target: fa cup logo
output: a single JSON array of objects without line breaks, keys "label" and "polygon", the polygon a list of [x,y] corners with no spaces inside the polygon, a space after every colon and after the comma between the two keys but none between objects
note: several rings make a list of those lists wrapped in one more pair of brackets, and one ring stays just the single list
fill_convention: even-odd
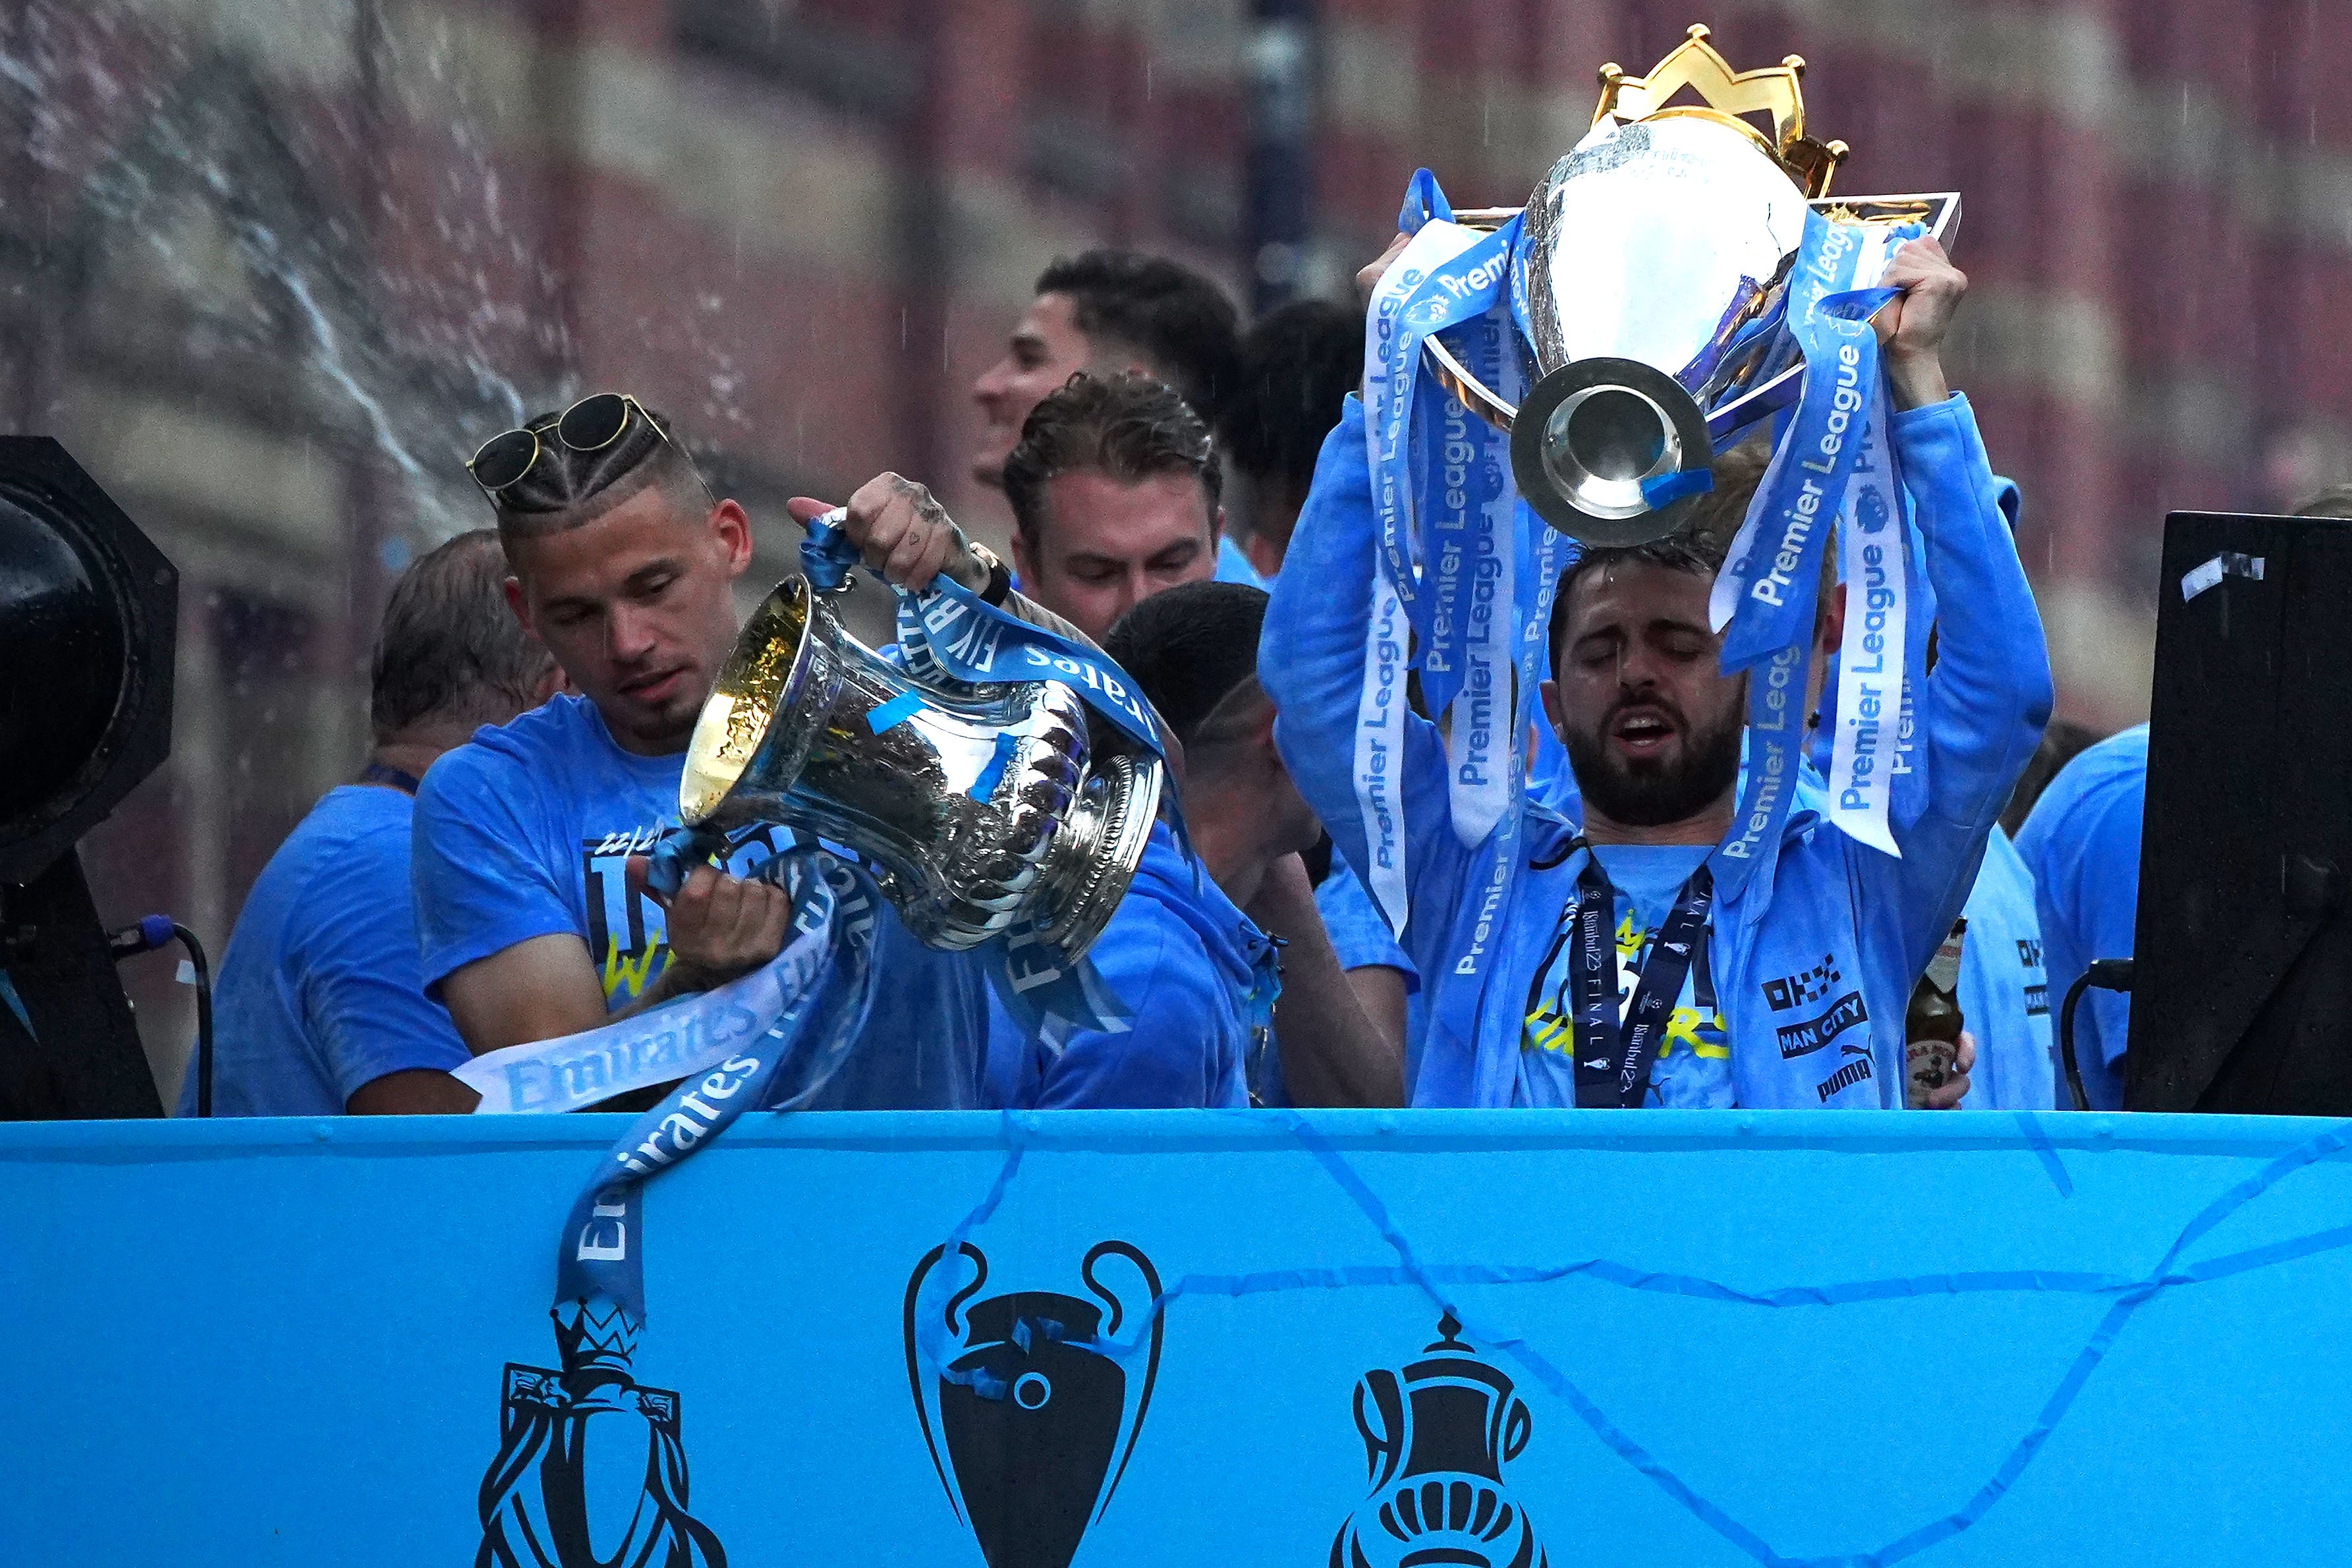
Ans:
[{"label": "fa cup logo", "polygon": [[1449,1311],[1440,1320],[1441,1339],[1400,1373],[1381,1368],[1366,1373],[1355,1390],[1355,1419],[1367,1448],[1370,1492],[1339,1531],[1329,1557],[1330,1568],[1401,1568],[1422,1564],[1461,1564],[1467,1568],[1548,1568],[1548,1558],[1526,1514],[1505,1494],[1500,1468],[1525,1449],[1532,1417],[1507,1374],[1478,1359],[1472,1348],[1459,1340],[1460,1324]]}]

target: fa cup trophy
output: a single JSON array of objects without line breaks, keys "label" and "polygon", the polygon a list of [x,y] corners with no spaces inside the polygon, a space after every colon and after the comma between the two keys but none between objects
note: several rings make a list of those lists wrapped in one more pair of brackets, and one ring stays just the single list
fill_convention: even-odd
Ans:
[{"label": "fa cup trophy", "polygon": [[1827,187],[1847,148],[1806,134],[1800,58],[1737,74],[1696,26],[1645,79],[1606,64],[1591,133],[1555,163],[1523,207],[1456,213],[1464,226],[1490,231],[1518,222],[1507,263],[1517,374],[1528,391],[1514,403],[1432,331],[1422,342],[1429,371],[1472,411],[1509,435],[1509,464],[1519,494],[1550,525],[1591,545],[1628,546],[1671,532],[1686,513],[1692,485],[1673,481],[1706,470],[1721,445],[1796,399],[1804,370],[1788,316],[1792,275],[1811,205],[1841,221],[1868,225],[1917,224],[1941,240],[1958,217],[1956,194],[1827,199]]},{"label": "fa cup trophy", "polygon": [[855,851],[878,866],[877,883],[915,937],[936,949],[967,951],[1001,935],[1073,961],[1088,948],[1125,894],[1152,828],[1162,782],[1157,757],[1117,753],[1090,741],[1087,710],[1070,685],[1052,679],[950,687],[922,683],[849,635],[807,576],[795,574],[774,588],[742,632],[696,726],[681,787],[680,815],[687,826],[723,829],[778,822]]}]

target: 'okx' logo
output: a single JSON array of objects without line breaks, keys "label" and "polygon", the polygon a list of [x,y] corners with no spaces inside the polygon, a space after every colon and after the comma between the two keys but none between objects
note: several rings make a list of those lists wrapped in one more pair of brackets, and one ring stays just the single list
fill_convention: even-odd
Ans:
[{"label": "'okx' logo", "polygon": [[1762,992],[1769,1008],[1777,1012],[1810,1005],[1828,996],[1843,976],[1832,955],[1825,954],[1819,963],[1799,973],[1770,979],[1763,984]]},{"label": "'okx' logo", "polygon": [[1459,1337],[1461,1325],[1449,1310],[1440,1321],[1441,1339],[1400,1371],[1374,1369],[1359,1381],[1354,1396],[1355,1419],[1367,1450],[1370,1494],[1339,1530],[1329,1556],[1330,1568],[1411,1568],[1441,1564],[1476,1568],[1548,1568],[1548,1558],[1525,1512],[1507,1497],[1501,1468],[1522,1452],[1531,1433],[1531,1416],[1507,1373],[1483,1361]]},{"label": "'okx' logo", "polygon": [[[989,1272],[979,1247],[958,1243],[957,1262],[970,1264],[961,1284],[938,1268],[949,1249],[936,1247],[920,1261],[909,1279],[903,1308],[907,1365],[918,1417],[936,1469],[959,1518],[969,1525],[990,1568],[1067,1568],[1089,1526],[1099,1520],[1125,1470],[1150,1399],[1161,1344],[1160,1281],[1146,1256],[1125,1241],[1104,1241],[1087,1252],[1078,1273],[1093,1300],[1045,1292],[1016,1292],[974,1300]],[[1140,1279],[1126,1302],[1097,1277],[1106,1259],[1120,1259]]]}]

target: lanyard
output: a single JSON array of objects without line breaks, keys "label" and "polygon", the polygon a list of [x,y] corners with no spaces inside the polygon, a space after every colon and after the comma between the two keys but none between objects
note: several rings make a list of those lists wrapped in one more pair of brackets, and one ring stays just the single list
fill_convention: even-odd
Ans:
[{"label": "lanyard", "polygon": [[1574,909],[1575,971],[1573,975],[1576,1102],[1580,1108],[1639,1108],[1644,1103],[1657,1048],[1696,954],[1705,942],[1715,888],[1708,867],[1703,863],[1684,884],[1638,972],[1633,997],[1621,1025],[1618,1010],[1619,979],[1614,935],[1615,889],[1589,847]]}]

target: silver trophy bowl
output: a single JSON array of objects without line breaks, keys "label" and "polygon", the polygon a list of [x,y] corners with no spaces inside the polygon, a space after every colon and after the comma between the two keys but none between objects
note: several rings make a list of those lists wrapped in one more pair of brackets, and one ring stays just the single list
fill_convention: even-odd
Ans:
[{"label": "silver trophy bowl", "polygon": [[1158,759],[1092,752],[1085,709],[1072,689],[1055,681],[948,688],[921,684],[849,635],[804,576],[792,576],[772,590],[743,630],[696,726],[681,785],[680,816],[687,825],[729,830],[761,823],[782,824],[856,852],[876,867],[878,885],[910,931],[929,947],[959,952],[1014,931],[1069,961],[1087,951],[1126,893],[1150,833],[1163,781]]},{"label": "silver trophy bowl", "polygon": [[1523,207],[1459,214],[1469,226],[1494,227],[1524,215],[1509,272],[1524,331],[1516,334],[1527,394],[1516,406],[1473,375],[1435,335],[1423,341],[1431,371],[1473,411],[1510,434],[1513,475],[1519,492],[1547,522],[1589,545],[1631,546],[1674,531],[1696,501],[1652,502],[1643,483],[1710,466],[1719,447],[1796,398],[1803,364],[1786,317],[1790,277],[1811,205],[1854,222],[1922,221],[1940,238],[1958,214],[1957,195],[1879,197],[1829,203],[1822,195],[1847,149],[1804,134],[1801,58],[1736,74],[1698,26],[1644,79],[1606,65],[1591,132],[1554,165]]}]

